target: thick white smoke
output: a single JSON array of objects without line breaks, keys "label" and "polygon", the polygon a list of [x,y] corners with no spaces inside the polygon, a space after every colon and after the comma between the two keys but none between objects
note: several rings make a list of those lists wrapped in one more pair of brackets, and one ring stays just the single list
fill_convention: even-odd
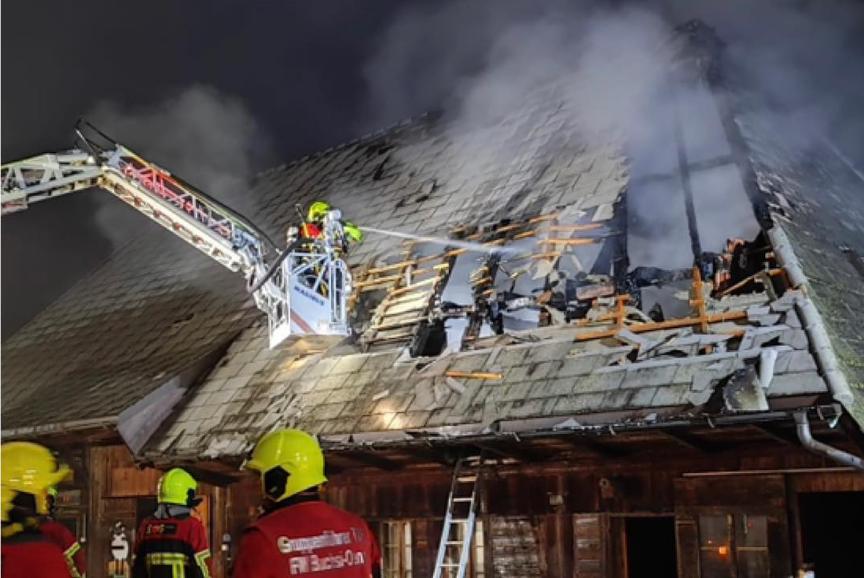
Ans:
[{"label": "thick white smoke", "polygon": [[[390,121],[437,107],[445,108],[446,133],[461,158],[444,178],[456,183],[469,182],[482,166],[497,165],[504,174],[530,151],[524,150],[524,138],[512,138],[513,126],[500,120],[520,117],[537,91],[552,86],[568,117],[548,146],[590,141],[593,146],[624,137],[633,178],[671,172],[677,165],[673,126],[675,115],[683,126],[688,149],[707,157],[728,154],[728,145],[717,115],[704,113],[712,104],[705,87],[676,84],[673,78],[679,52],[673,44],[673,27],[697,16],[715,28],[728,45],[724,56],[758,98],[761,115],[780,116],[774,121],[802,138],[835,137],[848,146],[850,125],[861,127],[864,74],[853,72],[862,65],[849,38],[852,31],[863,23],[861,6],[839,1],[802,6],[787,0],[686,2],[676,0],[615,4],[588,1],[528,3],[503,0],[450,0],[425,9],[409,8],[396,19],[367,70],[372,109],[384,112]],[[704,250],[719,250],[726,236],[753,235],[757,226],[741,185],[729,192],[729,175],[719,171],[700,175],[702,198],[697,200],[697,210],[717,217],[698,220]],[[664,235],[684,217],[669,208],[680,203],[681,192],[660,188],[639,198],[632,190],[628,201],[631,218],[643,219],[645,235]],[[673,243],[641,244],[630,251],[646,264],[686,267],[692,258],[686,234]],[[409,149],[400,153],[407,163],[416,153]],[[864,150],[849,153],[855,158],[864,158]],[[526,128],[545,119],[527,119]]]},{"label": "thick white smoke", "polygon": [[[254,212],[254,199],[248,192],[255,173],[272,161],[269,136],[241,101],[207,86],[192,86],[154,105],[140,108],[125,108],[114,102],[100,102],[85,117],[101,130],[132,150],[244,214]],[[113,241],[128,240],[123,231],[117,231],[118,211],[110,205],[96,217]]]},{"label": "thick white smoke", "polygon": [[153,106],[137,109],[126,109],[113,102],[100,102],[87,116],[98,127],[118,141],[216,197],[242,195],[255,172],[261,169],[263,163],[270,161],[270,141],[264,130],[241,101],[206,86],[193,86]]}]

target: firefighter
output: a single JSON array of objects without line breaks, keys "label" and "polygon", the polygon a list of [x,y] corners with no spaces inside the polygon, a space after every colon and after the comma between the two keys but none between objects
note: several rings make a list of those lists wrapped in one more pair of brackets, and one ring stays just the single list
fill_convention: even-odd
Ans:
[{"label": "firefighter", "polygon": [[133,578],[208,578],[211,574],[211,561],[207,538],[203,524],[191,515],[193,510],[202,500],[196,496],[199,483],[187,472],[180,468],[174,468],[165,473],[159,480],[157,492],[158,506],[154,514],[143,521],[137,532],[132,572]]},{"label": "firefighter", "polygon": [[381,555],[375,539],[367,524],[358,517],[321,501],[318,487],[325,482],[323,453],[314,438],[298,430],[284,429],[270,433],[259,441],[244,468],[259,472],[265,505],[263,515],[245,530],[233,570],[233,578],[284,578],[306,575],[324,575],[336,578],[371,578],[380,576]]},{"label": "firefighter", "polygon": [[55,503],[57,492],[56,487],[50,487],[46,493],[47,507],[47,515],[40,526],[40,530],[44,537],[58,546],[63,552],[72,578],[86,578],[86,561],[84,552],[80,543],[68,528],[54,519]]},{"label": "firefighter", "polygon": [[1,475],[0,501],[2,505],[2,578],[69,578],[70,572],[61,549],[46,538],[40,531],[42,516],[48,513],[46,495],[48,488],[53,487],[69,475],[69,469],[59,465],[49,450],[41,445],[28,442],[12,442],[3,444],[0,449]]},{"label": "firefighter", "polygon": [[345,237],[345,245],[344,249],[346,253],[350,243],[360,243],[363,239],[364,236],[362,230],[353,223],[347,220],[343,225],[343,230]]},{"label": "firefighter", "polygon": [[[300,238],[313,239],[318,239],[323,236],[325,227],[325,217],[330,213],[335,211],[336,219],[340,218],[341,214],[329,204],[323,201],[316,201],[311,204],[307,214],[306,222],[304,222],[300,229]],[[342,247],[343,251],[347,252],[349,242],[352,243],[359,243],[363,238],[362,230],[353,223],[347,221],[342,223],[342,232],[345,238],[341,240],[344,246]]]},{"label": "firefighter", "polygon": [[316,239],[321,237],[323,233],[323,226],[325,215],[333,209],[328,203],[321,201],[316,201],[311,204],[308,210],[306,220],[301,227],[301,237],[309,239]]}]

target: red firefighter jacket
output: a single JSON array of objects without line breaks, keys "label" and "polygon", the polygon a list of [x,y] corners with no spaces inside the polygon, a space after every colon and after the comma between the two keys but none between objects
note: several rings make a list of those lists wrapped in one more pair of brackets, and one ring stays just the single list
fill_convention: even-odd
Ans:
[{"label": "red firefighter jacket", "polygon": [[322,237],[322,231],[320,226],[313,222],[311,223],[304,223],[301,228],[301,237],[312,239],[316,239]]},{"label": "red firefighter jacket", "polygon": [[150,517],[144,520],[138,530],[135,545],[135,553],[132,571],[133,578],[209,578],[212,572],[209,548],[204,527],[200,521],[190,516],[180,516],[163,518]]},{"label": "red firefighter jacket", "polygon": [[245,530],[233,570],[233,578],[284,578],[308,576],[318,578],[371,578],[381,563],[381,555],[376,541],[367,524],[361,518],[318,500],[298,503],[270,511]]},{"label": "red firefighter jacket", "polygon": [[69,578],[70,571],[62,552],[58,546],[47,540],[38,530],[21,532],[10,537],[2,539],[2,556],[0,556],[0,570],[3,578]]},{"label": "red firefighter jacket", "polygon": [[55,520],[47,519],[40,526],[40,531],[47,540],[57,545],[63,553],[66,559],[70,574],[74,578],[83,578],[86,574],[86,561],[84,552],[79,542],[68,528]]}]

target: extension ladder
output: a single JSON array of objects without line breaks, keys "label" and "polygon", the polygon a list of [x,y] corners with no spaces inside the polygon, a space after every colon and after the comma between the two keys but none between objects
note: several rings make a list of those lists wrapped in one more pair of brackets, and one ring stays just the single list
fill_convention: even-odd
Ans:
[{"label": "extension ladder", "polygon": [[480,497],[480,490],[482,475],[483,455],[460,458],[455,467],[448,500],[448,504],[440,541],[433,578],[465,578],[470,559],[470,555]]}]

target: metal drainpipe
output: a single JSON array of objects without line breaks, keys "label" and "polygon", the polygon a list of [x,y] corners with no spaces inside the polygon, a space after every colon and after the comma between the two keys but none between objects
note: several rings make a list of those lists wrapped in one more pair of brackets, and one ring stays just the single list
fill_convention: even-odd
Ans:
[{"label": "metal drainpipe", "polygon": [[812,436],[809,422],[806,411],[801,411],[794,414],[796,425],[797,435],[803,447],[815,453],[823,455],[831,459],[862,471],[864,471],[864,460],[854,455],[816,440]]}]

